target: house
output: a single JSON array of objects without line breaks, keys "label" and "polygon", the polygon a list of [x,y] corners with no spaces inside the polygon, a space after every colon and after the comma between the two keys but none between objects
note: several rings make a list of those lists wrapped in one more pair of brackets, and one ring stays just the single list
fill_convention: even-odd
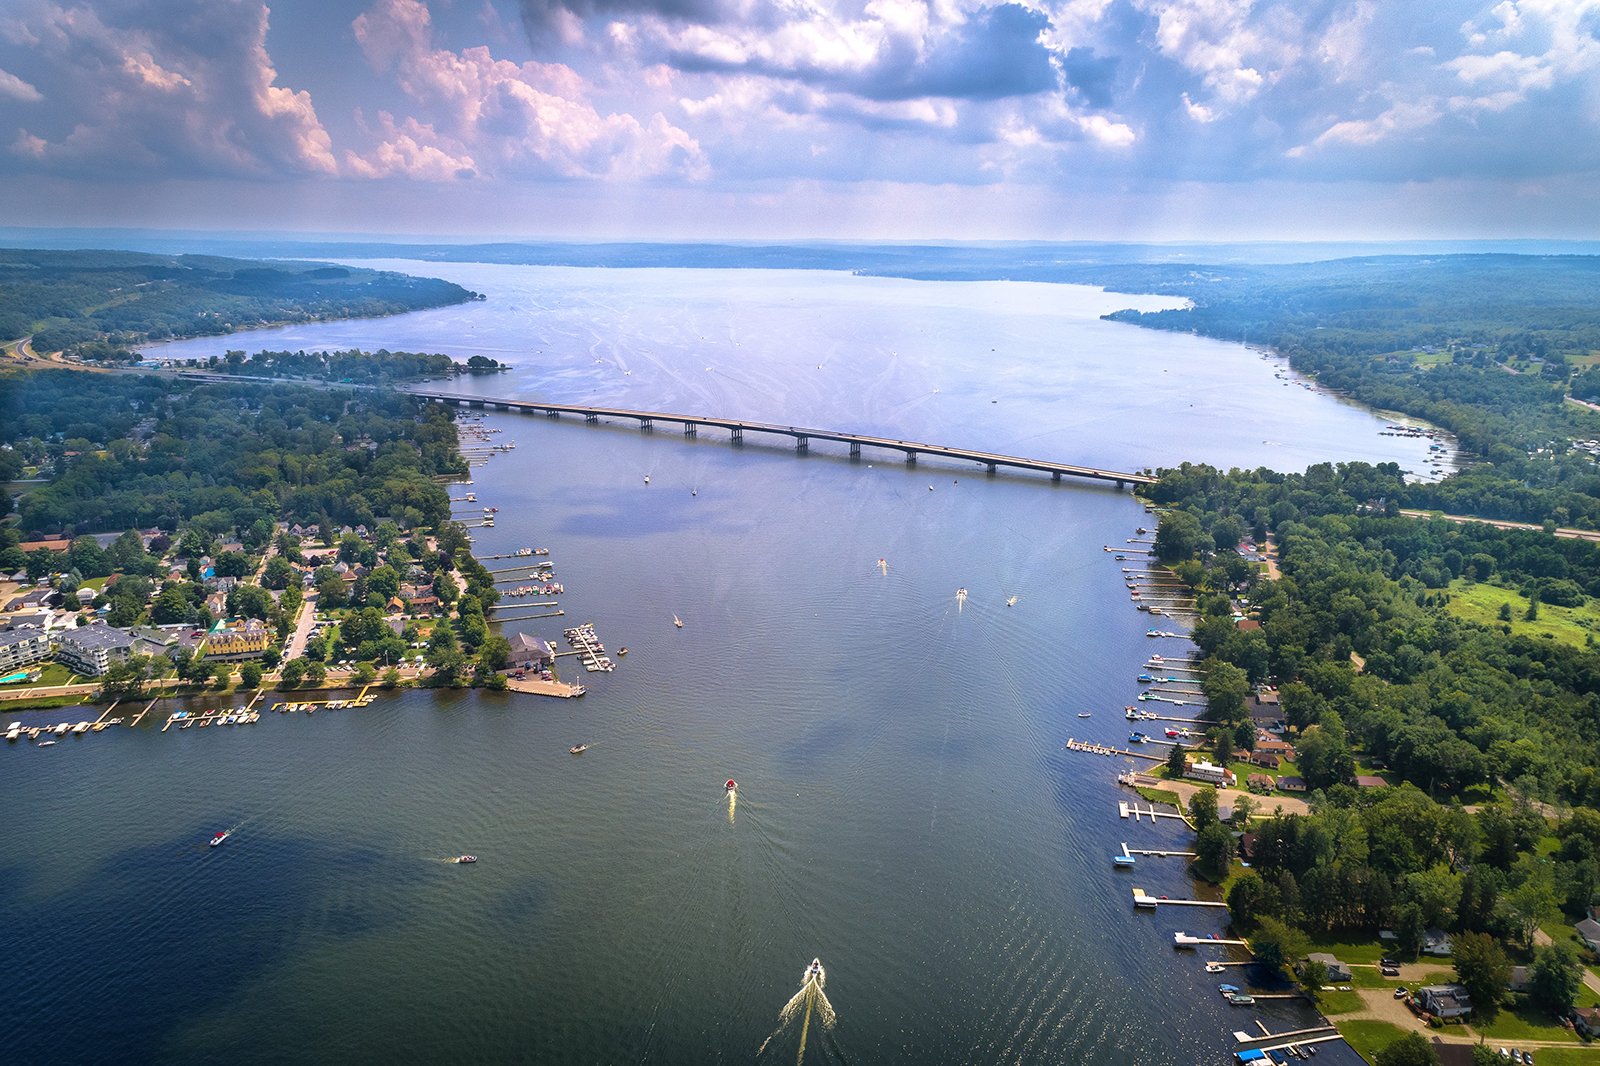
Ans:
[{"label": "house", "polygon": [[1236,630],[1243,632],[1256,631],[1261,629],[1260,623],[1254,619],[1246,618],[1242,618],[1236,622]]},{"label": "house", "polygon": [[39,551],[66,552],[70,547],[70,540],[63,538],[51,538],[37,541],[23,541],[16,546],[24,553]]},{"label": "house", "polygon": [[1575,928],[1578,935],[1590,950],[1600,952],[1600,922],[1592,918],[1586,918],[1576,924]]},{"label": "house", "polygon": [[79,605],[84,606],[91,604],[98,594],[96,590],[88,587],[81,587],[76,591],[75,598]]},{"label": "house", "polygon": [[386,613],[395,614],[403,613],[405,609],[405,602],[397,596],[391,596],[387,601],[385,607]]},{"label": "house", "polygon": [[206,640],[206,654],[208,658],[221,659],[233,659],[259,656],[265,651],[269,638],[269,632],[266,626],[258,620],[249,619],[233,623],[209,635]]},{"label": "house", "polygon": [[26,628],[0,632],[0,674],[9,674],[23,667],[48,658],[50,654],[50,640],[43,628]]},{"label": "house", "polygon": [[1271,735],[1264,735],[1258,734],[1254,748],[1254,752],[1274,755],[1283,760],[1293,760],[1296,754],[1292,745]]},{"label": "house", "polygon": [[1250,754],[1249,762],[1254,765],[1269,769],[1277,769],[1282,761],[1279,755],[1258,750]]},{"label": "house", "polygon": [[127,661],[136,640],[130,632],[96,622],[96,624],[61,630],[57,642],[57,657],[77,673],[92,676],[102,676],[111,665]]},{"label": "house", "polygon": [[1281,707],[1275,699],[1270,703],[1265,702],[1259,697],[1254,697],[1249,701],[1248,708],[1252,724],[1257,730],[1276,735],[1285,732],[1286,724]]},{"label": "house", "polygon": [[1515,993],[1525,992],[1529,991],[1531,984],[1529,976],[1529,966],[1513,966],[1508,985],[1508,990]]},{"label": "house", "polygon": [[519,632],[509,638],[511,649],[509,661],[513,667],[524,669],[541,669],[553,663],[555,656],[554,649],[542,639]]},{"label": "house", "polygon": [[1206,760],[1202,760],[1188,763],[1183,776],[1187,779],[1192,779],[1220,786],[1226,785],[1232,776],[1231,772]]},{"label": "house", "polygon": [[1250,773],[1247,778],[1247,786],[1250,792],[1269,794],[1274,791],[1276,782],[1270,775],[1259,773]]},{"label": "house", "polygon": [[[47,631],[58,624],[56,611],[48,609],[17,612],[0,616],[0,631],[5,631],[30,628]],[[70,619],[72,616],[61,616]]]},{"label": "house", "polygon": [[1348,967],[1330,953],[1320,952],[1309,954],[1306,961],[1320,963],[1324,966],[1327,980],[1334,982],[1347,982],[1351,980],[1351,973]]},{"label": "house", "polygon": [[29,591],[13,598],[7,605],[6,611],[33,611],[48,607],[61,606],[62,598],[56,590],[49,588],[37,588]]},{"label": "house", "polygon": [[408,608],[411,613],[418,615],[433,615],[437,610],[440,602],[436,596],[430,594],[414,597],[409,601]]},{"label": "house", "polygon": [[1374,775],[1356,775],[1355,779],[1355,783],[1358,788],[1381,788],[1388,787],[1388,782],[1382,778]]},{"label": "house", "polygon": [[1424,932],[1423,954],[1435,956],[1450,956],[1453,952],[1453,944],[1448,934],[1438,929],[1429,929]]},{"label": "house", "polygon": [[1587,1007],[1573,1010],[1571,1015],[1576,1031],[1581,1035],[1587,1037],[1600,1037],[1600,1007]]},{"label": "house", "polygon": [[1307,785],[1303,778],[1296,776],[1284,776],[1277,779],[1277,786],[1280,791],[1287,792],[1307,792]]},{"label": "house", "polygon": [[1426,1012],[1442,1019],[1463,1018],[1472,1012],[1470,997],[1465,987],[1459,984],[1424,986],[1417,991],[1418,1002]]}]

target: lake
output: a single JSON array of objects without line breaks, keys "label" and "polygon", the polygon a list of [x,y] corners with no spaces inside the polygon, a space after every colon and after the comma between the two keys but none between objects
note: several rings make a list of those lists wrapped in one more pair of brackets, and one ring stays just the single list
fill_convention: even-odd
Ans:
[{"label": "lake", "polygon": [[[420,690],[384,696],[368,710],[266,717],[253,728],[119,731],[4,753],[8,843],[0,864],[13,983],[8,1048],[17,1061],[306,1062],[328,1061],[752,1062],[794,1059],[800,1023],[772,1034],[811,957],[821,957],[838,1026],[809,1028],[809,1061],[1190,1065],[1229,1062],[1236,1028],[1295,1029],[1311,1016],[1287,1002],[1230,1009],[1194,953],[1173,951],[1173,931],[1220,932],[1217,911],[1134,913],[1130,887],[1183,898],[1202,894],[1177,859],[1142,859],[1133,875],[1111,869],[1117,847],[1183,848],[1187,832],[1117,818],[1119,761],[1064,751],[1067,737],[1121,743],[1135,676],[1153,650],[1181,654],[1179,641],[1148,639],[1109,552],[1152,520],[1126,492],[945,464],[728,442],[727,438],[492,413],[481,423],[517,448],[472,471],[478,506],[498,506],[496,528],[476,532],[480,555],[549,546],[567,616],[510,625],[559,642],[561,627],[592,619],[608,648],[629,647],[615,674],[586,677],[582,700]],[[463,391],[772,420],[1132,470],[1187,459],[1291,469],[1330,459],[1394,460],[1419,470],[1427,442],[1380,436],[1387,420],[1278,376],[1279,364],[1243,347],[1098,321],[1105,311],[1166,301],[1039,284],[914,282],[815,272],[612,270],[390,263],[486,292],[488,301],[393,319],[320,324],[163,346],[160,356],[214,355],[229,347],[375,347],[494,355],[513,371],[449,384]],[[1323,1050],[1322,1062],[1360,1061],[1343,1046]],[[209,850],[206,837],[237,823],[233,840]]]}]

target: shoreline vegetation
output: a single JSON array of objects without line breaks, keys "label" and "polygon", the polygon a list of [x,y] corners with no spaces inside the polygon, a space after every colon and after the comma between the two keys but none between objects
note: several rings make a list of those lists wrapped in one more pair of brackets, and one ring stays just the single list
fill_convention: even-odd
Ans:
[{"label": "shoreline vegetation", "polygon": [[449,282],[397,273],[311,262],[264,262],[205,255],[164,255],[118,251],[50,251],[0,248],[0,340],[20,354],[25,346],[42,355],[57,353],[88,362],[127,363],[138,361],[136,346],[154,341],[227,334],[246,329],[310,321],[384,316],[484,299],[481,295]]}]

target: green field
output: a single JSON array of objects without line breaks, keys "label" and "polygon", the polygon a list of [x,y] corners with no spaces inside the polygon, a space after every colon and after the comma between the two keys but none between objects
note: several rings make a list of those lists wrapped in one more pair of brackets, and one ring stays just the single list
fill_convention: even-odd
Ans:
[{"label": "green field", "polygon": [[1364,1005],[1360,995],[1354,991],[1345,992],[1325,987],[1318,1000],[1318,1007],[1326,1015],[1346,1014],[1362,1010]]},{"label": "green field", "polygon": [[[1458,578],[1449,585],[1451,598],[1447,609],[1458,618],[1494,627],[1509,625],[1513,634],[1546,635],[1578,647],[1585,647],[1590,634],[1600,632],[1600,607],[1593,599],[1579,607],[1569,608],[1546,604],[1540,604],[1538,620],[1528,621],[1522,619],[1528,604],[1527,599],[1515,591]],[[1501,604],[1510,604],[1512,620],[1505,624],[1498,618]]]},{"label": "green field", "polygon": [[1339,1032],[1351,1046],[1369,1062],[1373,1061],[1377,1052],[1405,1035],[1405,1031],[1389,1022],[1366,1019],[1348,1021],[1338,1025]]},{"label": "green field", "polygon": [[1553,1022],[1549,1017],[1526,1003],[1524,997],[1514,997],[1513,1004],[1501,1009],[1492,1024],[1469,1023],[1469,1028],[1492,1042],[1509,1042],[1527,1040],[1579,1042],[1581,1038],[1573,1031]]},{"label": "green field", "polygon": [[16,671],[8,671],[6,677],[12,672],[43,670],[40,679],[36,681],[12,683],[3,687],[9,690],[28,688],[44,685],[57,685],[70,683],[74,676],[68,667],[58,663],[34,663]]}]

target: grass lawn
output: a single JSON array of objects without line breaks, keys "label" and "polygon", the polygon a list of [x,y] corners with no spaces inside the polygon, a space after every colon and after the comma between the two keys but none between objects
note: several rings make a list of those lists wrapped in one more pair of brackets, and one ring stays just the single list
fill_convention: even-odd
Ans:
[{"label": "grass lawn", "polygon": [[1179,795],[1173,791],[1142,786],[1137,786],[1136,791],[1144,799],[1149,802],[1167,804],[1183,810],[1183,804]]},{"label": "grass lawn", "polygon": [[57,685],[69,683],[74,676],[71,670],[63,664],[51,662],[42,664],[37,663],[19,669],[28,671],[43,670],[40,679],[36,681],[15,683],[5,686],[7,689],[26,688],[43,685]]},{"label": "grass lawn", "polygon": [[1580,1038],[1574,1032],[1555,1023],[1547,1015],[1528,1004],[1523,997],[1514,997],[1513,1003],[1501,1009],[1493,1022],[1487,1025],[1472,1023],[1468,1026],[1473,1032],[1481,1034],[1491,1042],[1500,1041],[1534,1040],[1579,1042]]},{"label": "grass lawn", "polygon": [[1383,988],[1392,989],[1404,985],[1408,987],[1452,983],[1457,979],[1452,969],[1426,972],[1420,981],[1406,982],[1394,977],[1384,977],[1377,968],[1358,966],[1351,970],[1352,977],[1348,983],[1358,988]]},{"label": "grass lawn", "polygon": [[[1406,1031],[1389,1022],[1366,1019],[1348,1021],[1338,1025],[1339,1032],[1351,1046],[1369,1062],[1373,1061],[1377,1052],[1405,1035]],[[1544,1061],[1542,1051],[1539,1060]]]},{"label": "grass lawn", "polygon": [[1312,952],[1329,952],[1342,962],[1349,964],[1360,963],[1376,964],[1392,947],[1386,945],[1375,937],[1369,940],[1347,941],[1329,937],[1314,937],[1310,938]]},{"label": "grass lawn", "polygon": [[1362,1010],[1364,1005],[1359,993],[1325,989],[1319,997],[1318,1006],[1323,1013],[1330,1016]]},{"label": "grass lawn", "polygon": [[[1593,599],[1578,607],[1570,608],[1540,603],[1538,618],[1532,622],[1523,619],[1529,601],[1515,591],[1487,584],[1469,582],[1465,579],[1458,579],[1450,583],[1451,598],[1447,608],[1450,613],[1463,619],[1494,627],[1509,625],[1514,634],[1534,636],[1548,635],[1559,641],[1578,647],[1586,646],[1588,635],[1600,631],[1600,606]],[[1499,611],[1502,604],[1510,604],[1512,620],[1507,623],[1500,620]]]},{"label": "grass lawn", "polygon": [[1600,1048],[1574,1046],[1570,1048],[1541,1048],[1536,1051],[1536,1062],[1541,1066],[1588,1066],[1600,1060]]}]

